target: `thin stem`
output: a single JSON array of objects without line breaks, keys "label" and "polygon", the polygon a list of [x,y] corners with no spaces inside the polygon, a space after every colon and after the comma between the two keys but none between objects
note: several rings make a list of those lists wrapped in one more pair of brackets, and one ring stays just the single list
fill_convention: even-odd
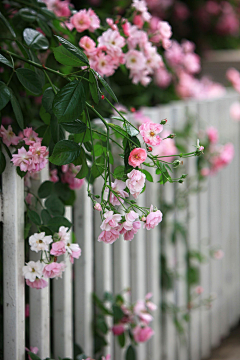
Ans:
[{"label": "thin stem", "polygon": [[6,85],[8,86],[14,74],[15,70],[13,70],[9,79]]},{"label": "thin stem", "polygon": [[44,73],[48,80],[56,96],[57,92],[57,91],[49,76],[45,70],[44,69]]}]

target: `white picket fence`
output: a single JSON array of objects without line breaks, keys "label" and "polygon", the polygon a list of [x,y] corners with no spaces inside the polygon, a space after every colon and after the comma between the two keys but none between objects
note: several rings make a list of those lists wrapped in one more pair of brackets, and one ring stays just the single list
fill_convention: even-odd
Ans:
[{"label": "white picket fence", "polygon": [[[229,117],[229,107],[239,96],[230,90],[225,96],[212,100],[174,102],[166,106],[146,109],[145,113],[156,123],[166,117],[173,130],[181,127],[188,113],[196,118],[196,130],[203,124],[207,126],[214,125],[219,129],[221,142],[234,142],[235,154],[234,161],[218,175],[207,179],[206,191],[189,196],[187,209],[171,216],[180,221],[184,221],[188,229],[188,248],[204,250],[208,244],[223,248],[225,255],[222,261],[213,260],[201,266],[201,285],[205,288],[204,296],[215,292],[216,298],[210,310],[198,309],[192,311],[191,321],[187,326],[187,340],[185,344],[180,342],[171,317],[167,316],[164,329],[161,325],[160,256],[161,226],[151,231],[140,231],[131,243],[120,239],[112,245],[96,242],[99,232],[100,218],[99,213],[93,211],[91,200],[87,197],[86,184],[77,192],[77,201],[72,215],[69,207],[66,216],[73,219],[76,238],[82,250],[82,257],[74,263],[74,279],[73,270],[69,265],[62,279],[50,281],[53,288],[53,344],[50,343],[50,287],[40,290],[30,289],[30,345],[39,347],[39,357],[44,358],[50,356],[50,345],[55,357],[73,357],[73,344],[76,343],[82,346],[86,354],[93,355],[92,319],[94,314],[91,296],[94,291],[101,298],[106,290],[117,293],[128,287],[131,287],[131,300],[143,299],[147,292],[153,292],[154,296],[153,300],[158,306],[153,325],[155,336],[146,344],[141,344],[137,350],[138,360],[198,360],[208,357],[212,348],[217,347],[221,341],[238,322],[240,317],[240,264],[239,241],[239,184],[240,180],[239,151],[240,141],[239,124],[233,122]],[[2,200],[1,219],[3,223],[4,317],[4,360],[23,360],[25,356],[25,296],[22,268],[24,264],[24,243],[23,239],[24,219],[24,186],[14,167],[9,162],[2,178]],[[186,264],[184,259],[186,248],[180,239],[174,247],[169,239],[165,250],[173,271],[180,273],[174,289],[166,294],[167,299],[178,306],[186,305]],[[160,194],[167,200],[174,200],[175,188],[171,183],[161,187],[155,182],[147,186],[145,193],[139,199],[139,204],[148,206],[152,204],[157,205]],[[125,357],[111,334],[106,352],[111,354],[111,359],[120,360]],[[190,158],[187,165],[189,174],[195,175],[195,159]],[[94,186],[96,192],[100,190],[101,184],[100,179]],[[40,182],[48,178],[46,171],[41,174]],[[188,183],[175,185],[184,187]]]}]

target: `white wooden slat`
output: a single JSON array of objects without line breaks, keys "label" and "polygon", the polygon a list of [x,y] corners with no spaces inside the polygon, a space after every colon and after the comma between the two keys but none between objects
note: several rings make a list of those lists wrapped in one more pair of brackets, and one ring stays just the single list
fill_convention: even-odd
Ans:
[{"label": "white wooden slat", "polygon": [[4,291],[3,298],[4,324],[4,360],[25,360],[25,291],[24,278],[22,274],[22,268],[24,264],[24,181],[17,175],[16,168],[10,162],[7,154],[5,154],[7,161],[6,167],[2,177],[3,205],[3,212],[4,216],[3,223],[3,287]]},{"label": "white wooden slat", "polygon": [[[220,344],[221,332],[220,333],[221,326],[221,313],[220,309],[221,303],[221,278],[218,276],[221,272],[221,262],[217,261],[211,261],[211,281],[211,292],[216,295],[216,299],[213,304],[211,311],[211,343],[212,347],[216,347]],[[221,234],[220,227],[221,225],[219,220],[221,215],[220,202],[221,189],[219,180],[218,175],[210,176],[209,183],[209,195],[210,207],[209,211],[210,221],[210,247],[219,247],[221,244]],[[212,126],[219,128],[218,119],[219,99],[209,101],[208,105],[209,117],[209,121]]]},{"label": "white wooden slat", "polygon": [[[209,249],[209,212],[208,201],[209,194],[208,183],[209,181],[208,176],[201,185],[202,189],[198,196],[198,220],[199,238],[200,252],[208,257]],[[209,311],[202,306],[200,310],[201,315],[200,354],[202,358],[207,358],[210,354],[211,347],[210,340],[210,324]],[[208,261],[200,266],[200,285],[203,287],[204,291],[201,297],[203,299],[210,295],[210,281],[209,277],[210,269],[210,264],[208,260]],[[198,129],[204,131],[209,121],[208,114],[208,105],[206,101],[200,101],[198,108]]]},{"label": "white wooden slat", "polygon": [[[188,197],[188,242],[189,250],[199,250],[198,235],[198,220],[197,216],[198,210],[198,199],[197,194],[191,193]],[[200,309],[198,308],[191,311],[190,326],[190,331],[189,336],[190,344],[189,355],[191,360],[200,360]],[[196,186],[196,180],[194,179],[196,175],[196,157],[190,157],[187,162],[187,173],[188,175],[187,182],[190,182],[190,187],[192,183]],[[197,106],[197,102],[192,101],[187,104],[187,109],[186,116],[194,117],[194,121],[193,130],[195,134],[198,130],[197,127],[198,114],[197,112],[198,108]],[[191,152],[195,150],[193,141],[195,140],[191,139],[188,145],[188,148]],[[190,290],[191,294],[195,289],[191,285]],[[199,300],[195,300],[196,304]],[[198,266],[198,264],[195,265]]]},{"label": "white wooden slat", "polygon": [[[62,279],[53,279],[53,316],[54,346],[54,350],[55,358],[62,357],[62,358],[66,357],[73,358],[73,324],[72,320],[73,312],[72,282],[72,265],[68,255],[64,253],[63,258],[66,264],[66,268],[63,274]],[[67,206],[66,209],[65,217],[71,221],[72,221],[72,207]]]},{"label": "white wooden slat", "polygon": [[[95,280],[94,289],[98,297],[101,299],[103,298],[104,292],[113,292],[113,259],[112,252],[113,254],[113,249],[112,245],[106,244],[97,240],[101,232],[100,226],[102,222],[99,212],[95,211],[93,219],[94,229],[94,263],[95,267],[94,278]],[[105,349],[105,355],[110,354],[112,359],[114,356],[114,337],[111,331],[107,337],[107,341],[109,345]],[[103,181],[99,177],[94,184],[94,194],[101,194]],[[108,325],[110,329],[113,326],[112,319],[108,319]]]},{"label": "white wooden slat", "polygon": [[[131,262],[130,260],[131,270],[131,301],[135,302],[140,299],[144,299],[146,292],[146,257],[145,236],[145,232],[147,231],[141,228],[130,243],[130,256]],[[143,343],[138,345],[137,350],[137,356],[138,360],[146,360],[146,345],[147,344]],[[146,206],[146,194],[142,193],[137,200],[138,206]]]},{"label": "white wooden slat", "polygon": [[77,190],[76,194],[77,196],[74,208],[74,232],[78,243],[82,251],[82,254],[79,260],[74,262],[74,274],[75,296],[75,342],[82,347],[85,353],[89,355],[93,355],[93,339],[92,328],[93,308],[92,304],[93,282],[93,208],[91,199],[87,196],[87,183],[84,183],[81,189]]},{"label": "white wooden slat", "polygon": [[[30,346],[35,347],[39,349],[38,355],[42,358],[50,357],[50,297],[49,299],[50,293],[49,287],[50,283],[47,278],[48,284],[46,288],[39,290],[30,288]],[[40,173],[38,180],[32,180],[31,191],[37,195],[37,191],[41,183],[49,179],[49,169],[47,165]],[[30,259],[34,261],[40,260],[39,254],[32,251],[30,251]],[[39,205],[39,211],[41,211],[41,207]]]}]

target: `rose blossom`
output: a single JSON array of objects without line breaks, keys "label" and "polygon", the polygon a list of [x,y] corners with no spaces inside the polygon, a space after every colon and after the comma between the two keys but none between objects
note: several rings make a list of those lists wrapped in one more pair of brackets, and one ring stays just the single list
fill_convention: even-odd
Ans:
[{"label": "rose blossom", "polygon": [[44,279],[42,278],[36,278],[35,281],[31,282],[31,281],[27,279],[26,282],[27,285],[32,288],[38,289],[42,289],[48,286],[48,282]]},{"label": "rose blossom", "polygon": [[58,262],[52,262],[44,267],[43,271],[43,275],[48,278],[58,278],[58,277],[62,278],[62,272],[65,270],[66,266],[64,263],[65,262],[56,263]]},{"label": "rose blossom", "polygon": [[136,149],[132,150],[129,156],[128,161],[129,165],[133,166],[134,168],[137,167],[146,160],[147,156],[147,153],[145,149],[141,148],[134,148]]},{"label": "rose blossom", "polygon": [[65,243],[64,241],[57,241],[52,244],[52,247],[50,253],[52,255],[59,256],[65,253],[66,252]]},{"label": "rose blossom", "polygon": [[57,169],[54,169],[50,171],[50,181],[54,182],[55,183],[59,181],[59,178],[57,174],[58,174],[58,173]]},{"label": "rose blossom", "polygon": [[163,126],[161,124],[157,124],[150,121],[142,124],[139,128],[140,133],[143,138],[144,142],[149,145],[155,146],[160,144],[161,140],[160,136],[156,134],[158,134],[163,130]]},{"label": "rose blossom", "polygon": [[[125,200],[120,198],[124,198],[129,197],[129,194],[125,191],[124,190],[126,187],[126,183],[120,180],[116,179],[113,184],[112,182],[111,184],[112,190],[118,195],[121,197],[117,197],[114,193],[110,192],[110,203],[115,206],[118,205],[123,204],[124,201]],[[105,192],[104,196],[104,200],[107,200],[109,191],[109,189],[106,189]]]},{"label": "rose blossom", "polygon": [[31,281],[29,282],[33,282],[38,278],[40,279],[42,276],[43,268],[44,264],[40,262],[40,260],[36,261],[38,262],[30,261],[22,268],[23,276],[26,278],[24,279]]},{"label": "rose blossom", "polygon": [[126,184],[130,191],[130,194],[136,199],[139,195],[144,187],[145,183],[146,175],[140,171],[134,169],[129,173],[127,174],[128,178],[128,181],[127,179]]},{"label": "rose blossom", "polygon": [[150,213],[148,215],[147,214],[146,221],[143,226],[148,230],[152,229],[158,225],[162,220],[162,214],[160,210],[154,211],[153,210],[153,205],[151,205],[150,209]]},{"label": "rose blossom", "polygon": [[137,343],[140,342],[145,342],[149,340],[152,336],[154,333],[154,332],[151,327],[145,326],[140,326],[138,325],[134,328],[133,333],[134,339]]},{"label": "rose blossom", "polygon": [[42,140],[42,138],[39,138],[37,133],[31,128],[25,128],[23,131],[23,136],[24,136],[23,140],[25,141],[26,145],[32,145],[36,142],[40,143]]},{"label": "rose blossom", "polygon": [[153,316],[147,312],[147,310],[146,305],[144,300],[138,300],[135,305],[134,308],[134,314],[136,314],[140,319],[140,320],[146,324],[148,324],[153,320]]},{"label": "rose blossom", "polygon": [[79,44],[84,50],[88,53],[94,52],[96,48],[96,44],[90,37],[86,36],[85,36],[81,38]]},{"label": "rose blossom", "polygon": [[51,244],[53,240],[52,241],[52,236],[45,236],[45,232],[40,232],[42,233],[36,233],[33,235],[29,237],[29,245],[31,246],[31,250],[36,252],[41,251],[48,251],[49,247],[49,244]]},{"label": "rose blossom", "polygon": [[62,226],[59,229],[58,234],[60,238],[60,240],[64,242],[66,245],[70,240],[70,232],[67,230],[70,230],[66,227]]},{"label": "rose blossom", "polygon": [[12,129],[11,125],[8,126],[8,130],[7,128],[6,130],[2,124],[0,130],[0,135],[4,144],[9,147],[11,145],[17,145],[20,139],[18,136],[16,136]]},{"label": "rose blossom", "polygon": [[108,231],[102,231],[98,238],[98,241],[101,242],[101,241],[106,243],[111,244],[116,241],[119,237],[120,235],[119,231],[115,229],[112,229]]},{"label": "rose blossom", "polygon": [[101,229],[102,230],[109,231],[119,226],[119,222],[120,222],[122,217],[121,214],[114,214],[113,211],[106,211],[104,214],[105,219],[100,227]]},{"label": "rose blossom", "polygon": [[102,211],[102,207],[100,203],[96,202],[94,206],[94,209],[98,211]]},{"label": "rose blossom", "polygon": [[239,102],[235,102],[231,105],[230,110],[230,116],[231,116],[233,120],[238,121],[240,121],[240,104]]},{"label": "rose blossom", "polygon": [[81,10],[75,14],[70,18],[70,23],[75,27],[78,32],[83,32],[83,31],[88,29],[90,26],[91,21],[87,13],[87,11],[88,10],[84,9],[82,10]]},{"label": "rose blossom", "polygon": [[216,128],[212,127],[211,127],[206,130],[206,131],[208,138],[210,142],[210,143],[214,144],[217,143],[218,139],[218,130]]},{"label": "rose blossom", "polygon": [[123,334],[125,330],[124,325],[120,324],[116,324],[112,327],[112,331],[114,335],[118,336],[122,334],[122,332]]},{"label": "rose blossom", "polygon": [[130,50],[125,54],[126,66],[127,68],[135,71],[139,71],[143,70],[146,64],[146,59],[143,53],[137,50]]}]

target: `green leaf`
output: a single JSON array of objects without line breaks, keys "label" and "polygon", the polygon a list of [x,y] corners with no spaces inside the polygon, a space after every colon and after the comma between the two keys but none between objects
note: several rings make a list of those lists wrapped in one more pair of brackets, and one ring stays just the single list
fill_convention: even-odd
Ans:
[{"label": "green leaf", "polygon": [[58,215],[63,216],[65,211],[64,206],[62,202],[57,196],[53,195],[50,195],[45,202],[45,207],[47,208],[51,215],[57,216]]},{"label": "green leaf", "polygon": [[52,193],[53,189],[53,182],[49,181],[44,181],[46,182],[43,182],[40,186],[38,190],[38,196],[41,198],[47,198]]},{"label": "green leaf", "polygon": [[119,323],[119,322],[124,316],[124,314],[120,306],[114,305],[112,306],[114,321],[114,323]]},{"label": "green leaf", "polygon": [[92,295],[94,303],[95,303],[102,312],[103,314],[112,316],[113,314],[109,309],[104,306],[103,302],[99,299],[95,293],[92,294]]},{"label": "green leaf", "polygon": [[87,64],[81,60],[66,48],[64,46],[60,46],[55,48],[54,47],[53,51],[55,59],[60,63],[64,65],[75,67],[79,67],[84,66]]},{"label": "green leaf", "polygon": [[133,137],[139,134],[139,130],[134,127],[130,124],[129,123],[125,123],[124,126],[128,134]]},{"label": "green leaf", "polygon": [[52,115],[50,124],[51,134],[53,141],[55,144],[59,142],[60,140],[64,140],[65,139],[65,135],[64,132],[55,115]]},{"label": "green leaf", "polygon": [[68,123],[61,123],[61,124],[66,131],[70,133],[79,134],[85,132],[87,128],[85,123],[84,123],[80,120],[77,119],[72,122]]},{"label": "green leaf", "polygon": [[82,142],[84,143],[90,141],[91,141],[91,133],[89,129],[87,127],[86,130],[84,133],[76,134],[74,136],[74,141],[78,143],[82,143]]},{"label": "green leaf", "polygon": [[98,88],[96,79],[92,72],[89,72],[89,76],[90,84],[89,84],[91,95],[95,103],[98,104],[99,100]]},{"label": "green leaf", "polygon": [[87,57],[84,52],[75,46],[67,40],[66,39],[59,36],[55,35],[59,42],[71,53],[81,60],[85,65],[89,65],[89,61]]},{"label": "green leaf", "polygon": [[24,21],[29,22],[34,22],[36,19],[36,15],[37,15],[35,11],[31,9],[27,8],[24,8],[20,9],[18,13]]},{"label": "green leaf", "polygon": [[27,214],[29,218],[33,223],[37,225],[41,225],[41,221],[40,217],[37,212],[36,212],[32,210],[28,210]]},{"label": "green leaf", "polygon": [[41,118],[45,124],[50,125],[51,114],[50,116],[50,114],[46,112],[45,108],[42,106],[41,106],[39,114]]},{"label": "green leaf", "polygon": [[89,171],[88,166],[86,161],[86,157],[84,152],[81,154],[84,154],[82,159],[81,168],[79,172],[76,176],[76,178],[81,179],[85,178],[88,174]]},{"label": "green leaf", "polygon": [[43,209],[41,212],[41,218],[44,225],[45,223],[45,225],[49,223],[49,222],[52,218],[49,212],[47,211],[49,210]]},{"label": "green leaf", "polygon": [[105,321],[104,316],[99,315],[97,319],[96,324],[97,328],[104,334],[107,334],[108,330],[108,327]]},{"label": "green leaf", "polygon": [[126,352],[125,360],[136,360],[136,353],[134,347],[131,345],[130,344]]},{"label": "green leaf", "polygon": [[150,182],[153,182],[153,177],[152,176],[147,170],[143,169],[139,169],[140,171],[146,175],[146,179]]},{"label": "green leaf", "polygon": [[72,226],[71,222],[69,220],[62,216],[55,216],[48,221],[47,225],[53,232],[57,232],[58,231],[60,226],[64,226],[70,229]]},{"label": "green leaf", "polygon": [[125,345],[125,333],[123,332],[122,334],[117,336],[118,342],[121,348],[123,348]]},{"label": "green leaf", "polygon": [[52,114],[52,111],[53,103],[55,95],[53,89],[50,87],[44,91],[42,99],[42,105],[46,111],[47,113]]},{"label": "green leaf", "polygon": [[114,174],[114,177],[121,180],[123,177],[125,173],[125,167],[121,165],[117,167],[116,167],[113,174]]},{"label": "green leaf", "polygon": [[24,239],[26,239],[28,237],[30,229],[32,225],[29,221],[25,226],[24,229]]},{"label": "green leaf", "polygon": [[18,168],[17,166],[17,170],[16,170],[18,175],[22,178],[27,174],[27,172],[21,171],[19,166]]},{"label": "green leaf", "polygon": [[0,82],[0,110],[1,110],[6,106],[9,101],[11,97],[11,93],[9,89],[5,84],[6,83]]},{"label": "green leaf", "polygon": [[5,169],[6,165],[6,160],[4,155],[0,149],[0,174],[2,174]]},{"label": "green leaf", "polygon": [[27,45],[31,48],[37,50],[47,50],[49,46],[49,43],[46,37],[45,37],[39,32],[35,30],[30,28],[26,28],[23,32],[23,37]]},{"label": "green leaf", "polygon": [[29,356],[30,354],[31,359],[34,360],[40,360],[42,359],[35,354],[29,351],[28,354]]},{"label": "green leaf", "polygon": [[16,38],[16,35],[14,31],[10,25],[8,21],[3,15],[0,11],[0,18],[5,25],[11,33],[14,38]]},{"label": "green leaf", "polygon": [[52,32],[50,28],[47,24],[47,23],[40,19],[37,20],[39,26],[45,34],[46,36],[50,37],[52,36]]},{"label": "green leaf", "polygon": [[16,70],[16,72],[18,79],[23,86],[34,95],[40,95],[42,91],[42,85],[36,73],[30,69],[20,68]]},{"label": "green leaf", "polygon": [[13,66],[11,62],[6,58],[2,55],[0,53],[0,62],[12,68],[13,68]]},{"label": "green leaf", "polygon": [[93,148],[92,155],[94,151],[95,156],[97,157],[102,155],[104,151],[105,147],[102,147],[104,146],[100,143],[96,143]]},{"label": "green leaf", "polygon": [[14,114],[16,118],[18,124],[21,129],[24,129],[24,122],[21,108],[19,103],[17,99],[11,89],[11,99],[10,97],[12,107],[13,109]]},{"label": "green leaf", "polygon": [[96,70],[91,69],[91,73],[92,71],[97,77],[103,86],[109,94],[113,99],[116,102],[118,102],[118,100],[116,96],[107,82],[102,78],[100,74],[95,71]]},{"label": "green leaf", "polygon": [[72,141],[68,140],[60,140],[55,146],[52,155],[49,159],[53,164],[58,165],[63,165],[71,163],[79,156],[81,152],[81,148],[79,145]]},{"label": "green leaf", "polygon": [[70,122],[76,120],[82,113],[84,109],[85,105],[85,96],[83,84],[77,80],[74,80],[66,85],[59,91],[55,97],[53,104],[53,112],[57,117],[59,122]]}]

